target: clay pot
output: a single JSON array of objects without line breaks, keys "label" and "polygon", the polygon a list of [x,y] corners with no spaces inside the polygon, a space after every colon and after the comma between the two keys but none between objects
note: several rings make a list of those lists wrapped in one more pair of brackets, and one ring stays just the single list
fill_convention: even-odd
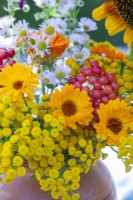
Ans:
[{"label": "clay pot", "polygon": [[[116,192],[114,183],[109,171],[108,170],[104,164],[100,161],[99,160],[95,166],[90,168],[89,172],[86,174],[82,174],[80,183],[81,185],[79,190],[78,191],[81,196],[80,200],[116,200]],[[27,175],[23,177],[17,177],[13,183],[8,185],[3,183],[0,183],[0,200],[52,200],[52,199],[48,194],[48,193],[41,190],[38,182],[36,179],[32,179],[29,177],[33,174],[27,170]]]}]

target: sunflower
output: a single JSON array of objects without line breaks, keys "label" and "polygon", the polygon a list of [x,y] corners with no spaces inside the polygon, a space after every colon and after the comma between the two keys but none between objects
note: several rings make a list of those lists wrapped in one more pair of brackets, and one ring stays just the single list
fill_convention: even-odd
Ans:
[{"label": "sunflower", "polygon": [[23,95],[27,95],[29,98],[33,99],[34,95],[33,94],[33,90],[35,90],[39,87],[36,86],[39,84],[38,79],[40,75],[38,74],[32,74],[32,66],[27,67],[26,68],[24,64],[15,63],[13,66],[8,65],[5,69],[4,68],[0,74],[0,85],[2,85],[2,87],[0,89],[0,94],[1,96],[10,95],[13,101],[21,101]]},{"label": "sunflower", "polygon": [[106,41],[107,42],[102,42],[96,43],[93,45],[91,50],[93,54],[103,55],[103,54],[108,58],[115,59],[119,59],[121,60],[127,57],[125,54],[120,51],[110,43]]},{"label": "sunflower", "polygon": [[90,101],[90,99],[85,91],[80,91],[79,88],[77,88],[75,89],[73,85],[70,85],[66,84],[62,89],[60,92],[57,88],[55,91],[56,92],[51,95],[51,100],[49,104],[51,106],[49,107],[55,108],[55,111],[53,113],[54,116],[59,117],[57,116],[62,116],[65,118],[66,126],[68,126],[74,129],[76,129],[76,123],[84,125],[88,125],[90,121],[91,121],[93,117],[92,113],[93,111],[92,104]]},{"label": "sunflower", "polygon": [[109,35],[114,35],[124,30],[125,30],[124,35],[124,42],[129,44],[129,43],[133,42],[133,17],[132,13],[133,9],[133,1],[131,0],[126,0],[128,1],[122,0],[111,0],[109,1],[104,3],[100,6],[97,8],[93,10],[92,15],[95,20],[99,21],[105,18],[106,18],[105,25],[105,26],[108,31]]},{"label": "sunflower", "polygon": [[131,122],[133,122],[133,116],[131,115],[132,109],[129,105],[128,107],[124,100],[120,101],[119,99],[117,99],[109,101],[109,103],[100,105],[100,109],[97,111],[99,116],[99,123],[97,123],[94,125],[94,129],[95,127],[97,133],[97,137],[104,140],[107,140],[108,145],[118,145],[121,137],[125,136],[126,137],[129,135],[128,130],[130,126]]}]

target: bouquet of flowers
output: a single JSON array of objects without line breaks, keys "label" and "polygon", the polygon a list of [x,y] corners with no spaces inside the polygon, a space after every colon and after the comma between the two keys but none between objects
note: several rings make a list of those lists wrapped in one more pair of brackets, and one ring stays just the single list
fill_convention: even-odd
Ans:
[{"label": "bouquet of flowers", "polygon": [[[13,27],[15,43],[14,48],[0,47],[0,159],[0,174],[5,174],[4,183],[12,183],[17,176],[25,176],[27,167],[33,171],[33,177],[39,181],[40,187],[43,191],[47,191],[53,199],[76,200],[81,197],[76,191],[80,186],[79,182],[82,173],[87,173],[91,166],[95,165],[98,159],[104,159],[109,155],[101,151],[107,146],[117,153],[117,157],[123,161],[127,172],[131,170],[133,165],[133,109],[132,105],[133,97],[133,87],[132,36],[132,28],[130,28],[130,18],[124,18],[120,9],[121,4],[126,4],[126,9],[132,3],[121,1],[109,1],[93,12],[94,19],[102,19],[107,16],[107,28],[110,34],[114,34],[120,30],[126,29],[124,37],[126,42],[130,45],[131,52],[130,55],[125,54],[108,42],[98,42],[94,41],[88,37],[84,42],[76,44],[71,40],[67,34],[59,32],[56,23],[56,19],[49,19],[41,25],[39,29],[31,29],[25,20],[17,22]],[[117,27],[109,25],[114,17],[124,20],[121,26],[117,22]],[[104,15],[103,9],[109,5],[111,5],[112,13],[116,13],[116,15],[109,15],[108,9]],[[129,19],[129,22],[125,21]]]}]

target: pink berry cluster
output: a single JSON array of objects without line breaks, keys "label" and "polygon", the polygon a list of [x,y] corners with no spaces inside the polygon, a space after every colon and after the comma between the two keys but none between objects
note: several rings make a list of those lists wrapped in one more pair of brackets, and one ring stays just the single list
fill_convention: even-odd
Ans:
[{"label": "pink berry cluster", "polygon": [[115,82],[115,78],[114,74],[110,73],[106,73],[105,70],[100,67],[97,61],[91,61],[90,63],[90,67],[84,66],[82,69],[80,75],[79,73],[77,77],[70,77],[68,81],[69,84],[73,84],[75,87],[76,88],[80,88],[80,90],[85,90],[88,94],[89,95],[94,107],[95,111],[99,108],[100,103],[104,103],[104,104],[108,103],[109,100],[112,100],[116,98],[120,98],[117,95],[118,85],[116,81]]},{"label": "pink berry cluster", "polygon": [[10,48],[11,49],[1,48],[0,49],[0,73],[2,70],[2,68],[5,68],[7,64],[11,65],[11,66],[16,62],[13,58],[13,57],[15,54],[15,53],[14,49]]}]

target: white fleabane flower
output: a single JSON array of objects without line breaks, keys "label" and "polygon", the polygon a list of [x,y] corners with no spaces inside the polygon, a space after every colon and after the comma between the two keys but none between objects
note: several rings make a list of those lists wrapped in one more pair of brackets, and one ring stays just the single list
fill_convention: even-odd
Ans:
[{"label": "white fleabane flower", "polygon": [[65,20],[60,18],[50,18],[51,24],[54,24],[57,32],[62,33],[62,35],[65,31],[67,27],[67,24]]},{"label": "white fleabane flower", "polygon": [[73,56],[75,60],[76,61],[83,62],[90,54],[90,50],[87,48],[83,48],[79,46],[76,46],[78,47],[74,47],[72,50],[73,52]]},{"label": "white fleabane flower", "polygon": [[26,22],[26,20],[21,20],[23,21],[18,21],[14,26],[13,30],[14,34],[15,35],[22,39],[23,38],[25,38],[28,34],[30,30],[29,28],[29,24],[30,23]]},{"label": "white fleabane flower", "polygon": [[80,21],[78,23],[78,28],[76,30],[80,32],[84,32],[84,31],[88,32],[92,31],[97,30],[97,26],[96,22],[91,19],[86,17],[84,17],[80,18]]},{"label": "white fleabane flower", "polygon": [[71,43],[75,45],[84,45],[87,39],[89,39],[89,35],[88,34],[80,33],[82,34],[76,33],[72,33],[69,37]]},{"label": "white fleabane flower", "polygon": [[56,30],[57,26],[55,22],[57,21],[53,18],[52,19],[48,19],[46,22],[41,24],[40,26],[40,30],[42,34],[42,36],[43,38],[47,36],[52,37],[56,32]]},{"label": "white fleabane flower", "polygon": [[49,55],[51,53],[49,49],[50,48],[49,43],[49,39],[43,40],[38,38],[38,39],[35,44],[34,47],[35,53],[37,56],[41,56],[42,58],[48,54]]},{"label": "white fleabane flower", "polygon": [[1,17],[0,20],[0,27],[7,26],[5,27],[10,27],[15,20],[15,18],[11,16],[3,16],[5,17]]},{"label": "white fleabane flower", "polygon": [[47,85],[51,84],[55,86],[56,84],[57,86],[56,78],[54,72],[48,71],[50,70],[45,70],[42,74],[41,72],[41,77],[40,78],[42,83],[46,84]]},{"label": "white fleabane flower", "polygon": [[61,83],[63,84],[66,83],[69,77],[70,77],[71,69],[71,68],[67,66],[62,64],[58,64],[58,65],[54,67],[54,72],[56,80],[57,85],[58,84],[62,84]]}]

